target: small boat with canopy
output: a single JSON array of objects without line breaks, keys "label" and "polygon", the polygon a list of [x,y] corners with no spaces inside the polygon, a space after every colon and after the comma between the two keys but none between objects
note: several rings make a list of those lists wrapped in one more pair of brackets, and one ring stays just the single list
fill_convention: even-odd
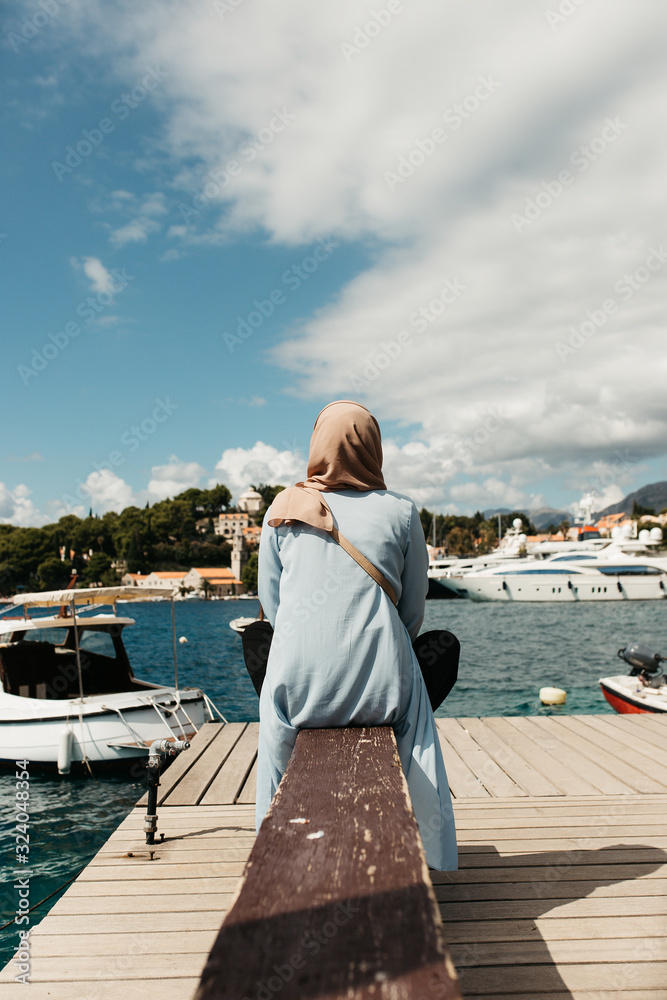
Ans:
[{"label": "small boat with canopy", "polygon": [[[0,613],[0,763],[12,766],[18,760],[68,773],[70,769],[103,765],[121,765],[145,758],[154,740],[190,740],[206,720],[225,719],[200,688],[179,686],[174,611],[172,591],[162,588],[104,587],[15,595],[4,613],[21,607],[21,614]],[[116,601],[144,600],[157,597],[171,598],[174,666],[174,686],[155,684],[135,677],[122,638],[124,629],[135,624],[134,619],[117,614]],[[57,608],[53,614],[30,614],[36,608]],[[99,610],[106,604],[111,610]]]}]

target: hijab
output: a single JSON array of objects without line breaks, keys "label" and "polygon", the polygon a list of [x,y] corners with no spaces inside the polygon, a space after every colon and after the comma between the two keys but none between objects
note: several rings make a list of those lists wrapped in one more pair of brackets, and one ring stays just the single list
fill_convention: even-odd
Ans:
[{"label": "hijab", "polygon": [[382,471],[382,452],[380,428],[376,420],[364,406],[355,402],[344,400],[328,404],[317,417],[311,438],[306,480],[277,494],[272,504],[268,524],[273,527],[299,521],[328,532],[334,528],[332,513],[322,494],[328,491],[351,489],[362,492],[386,489]]}]

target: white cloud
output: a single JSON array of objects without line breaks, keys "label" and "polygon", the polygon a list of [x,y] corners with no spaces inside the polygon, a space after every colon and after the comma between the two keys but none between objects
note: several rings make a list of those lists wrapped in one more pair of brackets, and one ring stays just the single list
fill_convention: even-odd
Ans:
[{"label": "white cloud", "polygon": [[92,257],[84,257],[81,262],[75,259],[72,262],[75,267],[82,267],[84,273],[91,283],[91,289],[95,292],[109,293],[113,291],[114,280],[111,274],[98,258]]},{"label": "white cloud", "polygon": [[41,527],[50,520],[47,516],[41,514],[29,498],[31,492],[26,485],[20,484],[12,489],[0,482],[0,522],[18,526]]},{"label": "white cloud", "polygon": [[[663,46],[667,9],[650,1],[589,0],[559,26],[549,23],[546,4],[500,5],[492,0],[406,3],[385,28],[364,33],[377,5],[348,0],[332,5],[286,0],[280,5],[244,3],[221,21],[208,3],[198,8],[170,0],[153,8],[122,1],[110,9],[98,0],[71,11],[84,37],[95,30],[124,70],[158,64],[169,68],[159,94],[164,117],[163,145],[185,204],[191,205],[193,192],[211,191],[188,225],[170,227],[174,239],[210,241],[260,227],[278,244],[304,244],[324,233],[372,242],[375,259],[326,307],[307,319],[272,354],[308,398],[355,394],[381,418],[414,426],[428,453],[411,455],[417,466],[455,469],[437,494],[442,504],[453,500],[473,468],[479,483],[504,483],[508,497],[541,475],[571,477],[629,447],[638,460],[664,454],[667,420],[663,399],[667,365],[663,345],[667,263],[661,214],[667,146],[662,122],[667,75]],[[135,222],[116,231],[116,241],[147,238],[135,212]],[[276,481],[275,475],[244,473],[242,448],[229,476]],[[241,165],[234,177],[226,170],[232,158]],[[258,466],[270,470],[270,456]]]},{"label": "white cloud", "polygon": [[256,486],[260,483],[279,484],[287,486],[303,479],[306,473],[306,460],[297,449],[286,449],[281,451],[274,447],[259,441],[251,448],[231,448],[223,451],[221,458],[215,467],[216,476],[209,481],[210,487],[221,481],[230,489],[233,497],[237,498],[253,482]]},{"label": "white cloud", "polygon": [[151,471],[151,477],[147,489],[147,499],[152,503],[161,500],[174,497],[191,487],[199,487],[206,470],[195,462],[181,462],[173,455],[167,464],[160,466],[154,466]]},{"label": "white cloud", "polygon": [[137,505],[137,500],[130,485],[115,473],[107,468],[89,473],[83,488],[90,499],[89,507],[97,514],[103,514],[112,510],[119,512],[126,507]]},{"label": "white cloud", "polygon": [[155,218],[167,213],[167,209],[165,195],[161,192],[155,192],[145,195],[143,199],[139,199],[127,192],[115,192],[112,201],[112,208],[125,212],[131,208],[135,216],[128,223],[112,231],[110,235],[110,242],[116,246],[122,246],[128,243],[143,243],[147,241],[149,235],[159,232],[162,228]]},{"label": "white cloud", "polygon": [[10,456],[8,460],[12,462],[29,463],[40,462],[44,460],[43,454],[37,451],[23,456],[18,456],[14,455]]}]

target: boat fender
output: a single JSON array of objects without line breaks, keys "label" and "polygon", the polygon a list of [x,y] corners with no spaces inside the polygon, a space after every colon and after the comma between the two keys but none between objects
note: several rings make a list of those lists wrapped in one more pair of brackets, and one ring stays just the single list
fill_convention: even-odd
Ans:
[{"label": "boat fender", "polygon": [[73,729],[68,725],[60,732],[57,764],[58,774],[69,774],[72,760]]},{"label": "boat fender", "polygon": [[623,589],[621,584],[620,581],[617,581],[617,588],[620,593],[623,593]]},{"label": "boat fender", "polygon": [[571,580],[568,579],[567,585],[570,590],[574,589],[573,588],[573,585],[571,581]]},{"label": "boat fender", "polygon": [[542,704],[547,705],[555,705],[564,704],[566,701],[567,695],[565,690],[554,687],[542,687],[539,692],[539,698]]},{"label": "boat fender", "polygon": [[508,590],[507,583],[504,579],[502,583],[502,589],[504,590]]},{"label": "boat fender", "polygon": [[665,585],[663,581],[661,580],[660,579],[659,584],[660,589],[665,590]]}]

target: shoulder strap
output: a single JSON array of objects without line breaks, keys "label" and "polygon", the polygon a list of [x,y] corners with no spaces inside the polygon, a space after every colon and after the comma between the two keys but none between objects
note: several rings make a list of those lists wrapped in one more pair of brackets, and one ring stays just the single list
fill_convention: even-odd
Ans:
[{"label": "shoulder strap", "polygon": [[397,599],[393,588],[389,582],[379,570],[348,540],[335,527],[330,530],[331,536],[372,578],[387,594],[394,605],[397,606]]}]

